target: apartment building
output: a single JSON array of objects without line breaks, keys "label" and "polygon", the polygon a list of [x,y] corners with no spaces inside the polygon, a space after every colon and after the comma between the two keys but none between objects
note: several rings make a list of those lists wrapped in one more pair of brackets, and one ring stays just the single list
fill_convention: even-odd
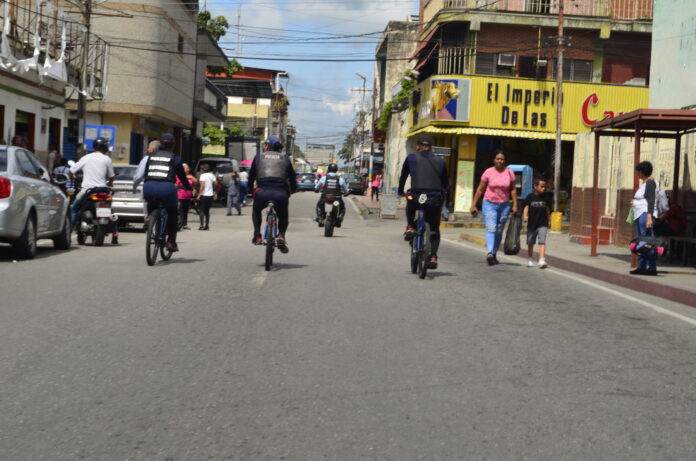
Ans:
[{"label": "apartment building", "polygon": [[[555,75],[558,48],[559,2],[555,0],[421,0],[419,42],[412,56],[415,69],[421,74],[411,100],[408,136],[411,141],[419,134],[430,134],[448,157],[448,167],[455,187],[453,198],[455,212],[467,213],[481,173],[491,165],[491,153],[498,148],[504,148],[509,163],[533,166],[536,174],[551,174],[553,163],[558,98]],[[577,133],[586,132],[594,121],[647,106],[652,25],[652,0],[565,0],[562,126],[562,163],[561,185],[565,198],[571,191],[574,140]]]}]

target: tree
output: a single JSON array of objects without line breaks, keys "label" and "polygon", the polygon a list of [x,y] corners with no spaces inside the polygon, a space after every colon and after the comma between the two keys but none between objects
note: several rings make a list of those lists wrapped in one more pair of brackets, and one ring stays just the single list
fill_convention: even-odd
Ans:
[{"label": "tree", "polygon": [[203,128],[203,136],[209,139],[209,143],[212,145],[224,145],[227,137],[232,136],[246,136],[246,131],[242,122],[235,122],[229,127],[222,129],[206,123]]},{"label": "tree", "polygon": [[[198,29],[207,30],[215,42],[219,42],[220,38],[226,35],[227,31],[229,28],[229,24],[224,16],[219,16],[214,19],[209,11],[203,10],[198,15]],[[228,67],[209,67],[210,71],[214,73],[225,72],[229,77],[245,69],[236,59],[232,59]]]}]

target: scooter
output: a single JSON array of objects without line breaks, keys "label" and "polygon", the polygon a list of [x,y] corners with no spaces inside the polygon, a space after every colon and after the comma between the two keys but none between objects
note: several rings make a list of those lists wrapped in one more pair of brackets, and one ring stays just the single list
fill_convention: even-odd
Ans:
[{"label": "scooter", "polygon": [[81,201],[78,213],[76,228],[78,244],[83,245],[87,236],[91,236],[94,246],[103,246],[105,235],[117,231],[118,216],[112,213],[112,189],[105,187],[89,189]]}]

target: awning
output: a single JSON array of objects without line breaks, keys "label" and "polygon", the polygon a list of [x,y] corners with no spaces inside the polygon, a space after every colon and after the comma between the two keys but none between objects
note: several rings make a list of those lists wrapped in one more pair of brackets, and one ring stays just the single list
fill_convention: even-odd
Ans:
[{"label": "awning", "polygon": [[[409,137],[423,133],[440,134],[456,134],[460,135],[469,134],[488,136],[513,137],[517,138],[540,139],[551,140],[556,139],[555,133],[518,130],[497,129],[474,127],[441,127],[429,126],[414,131],[408,134]],[[562,134],[562,140],[567,141],[575,141],[576,134]]]},{"label": "awning", "polygon": [[420,44],[412,54],[409,59],[413,59],[417,57],[420,53],[428,44],[434,35],[438,30],[439,26],[434,28],[426,38]]}]

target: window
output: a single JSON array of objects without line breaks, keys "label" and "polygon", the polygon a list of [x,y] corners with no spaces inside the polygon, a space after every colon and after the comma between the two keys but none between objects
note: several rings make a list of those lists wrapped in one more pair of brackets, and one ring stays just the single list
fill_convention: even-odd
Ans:
[{"label": "window", "polygon": [[[568,59],[564,59],[563,66],[563,80],[586,81],[592,81],[592,61]],[[557,61],[554,61],[552,72],[552,78],[556,78]]]},{"label": "window", "polygon": [[184,41],[182,36],[178,34],[177,51],[179,53],[183,53],[184,49]]},{"label": "window", "polygon": [[500,62],[506,63],[505,59],[501,60],[499,59],[500,53],[484,53],[480,52],[476,54],[475,74],[493,75],[512,76],[512,66],[503,65],[499,65]]},{"label": "window", "polygon": [[30,159],[25,151],[21,149],[16,149],[15,154],[18,163],[18,167],[21,175],[30,178],[37,179],[41,178],[38,170],[34,164]]}]

